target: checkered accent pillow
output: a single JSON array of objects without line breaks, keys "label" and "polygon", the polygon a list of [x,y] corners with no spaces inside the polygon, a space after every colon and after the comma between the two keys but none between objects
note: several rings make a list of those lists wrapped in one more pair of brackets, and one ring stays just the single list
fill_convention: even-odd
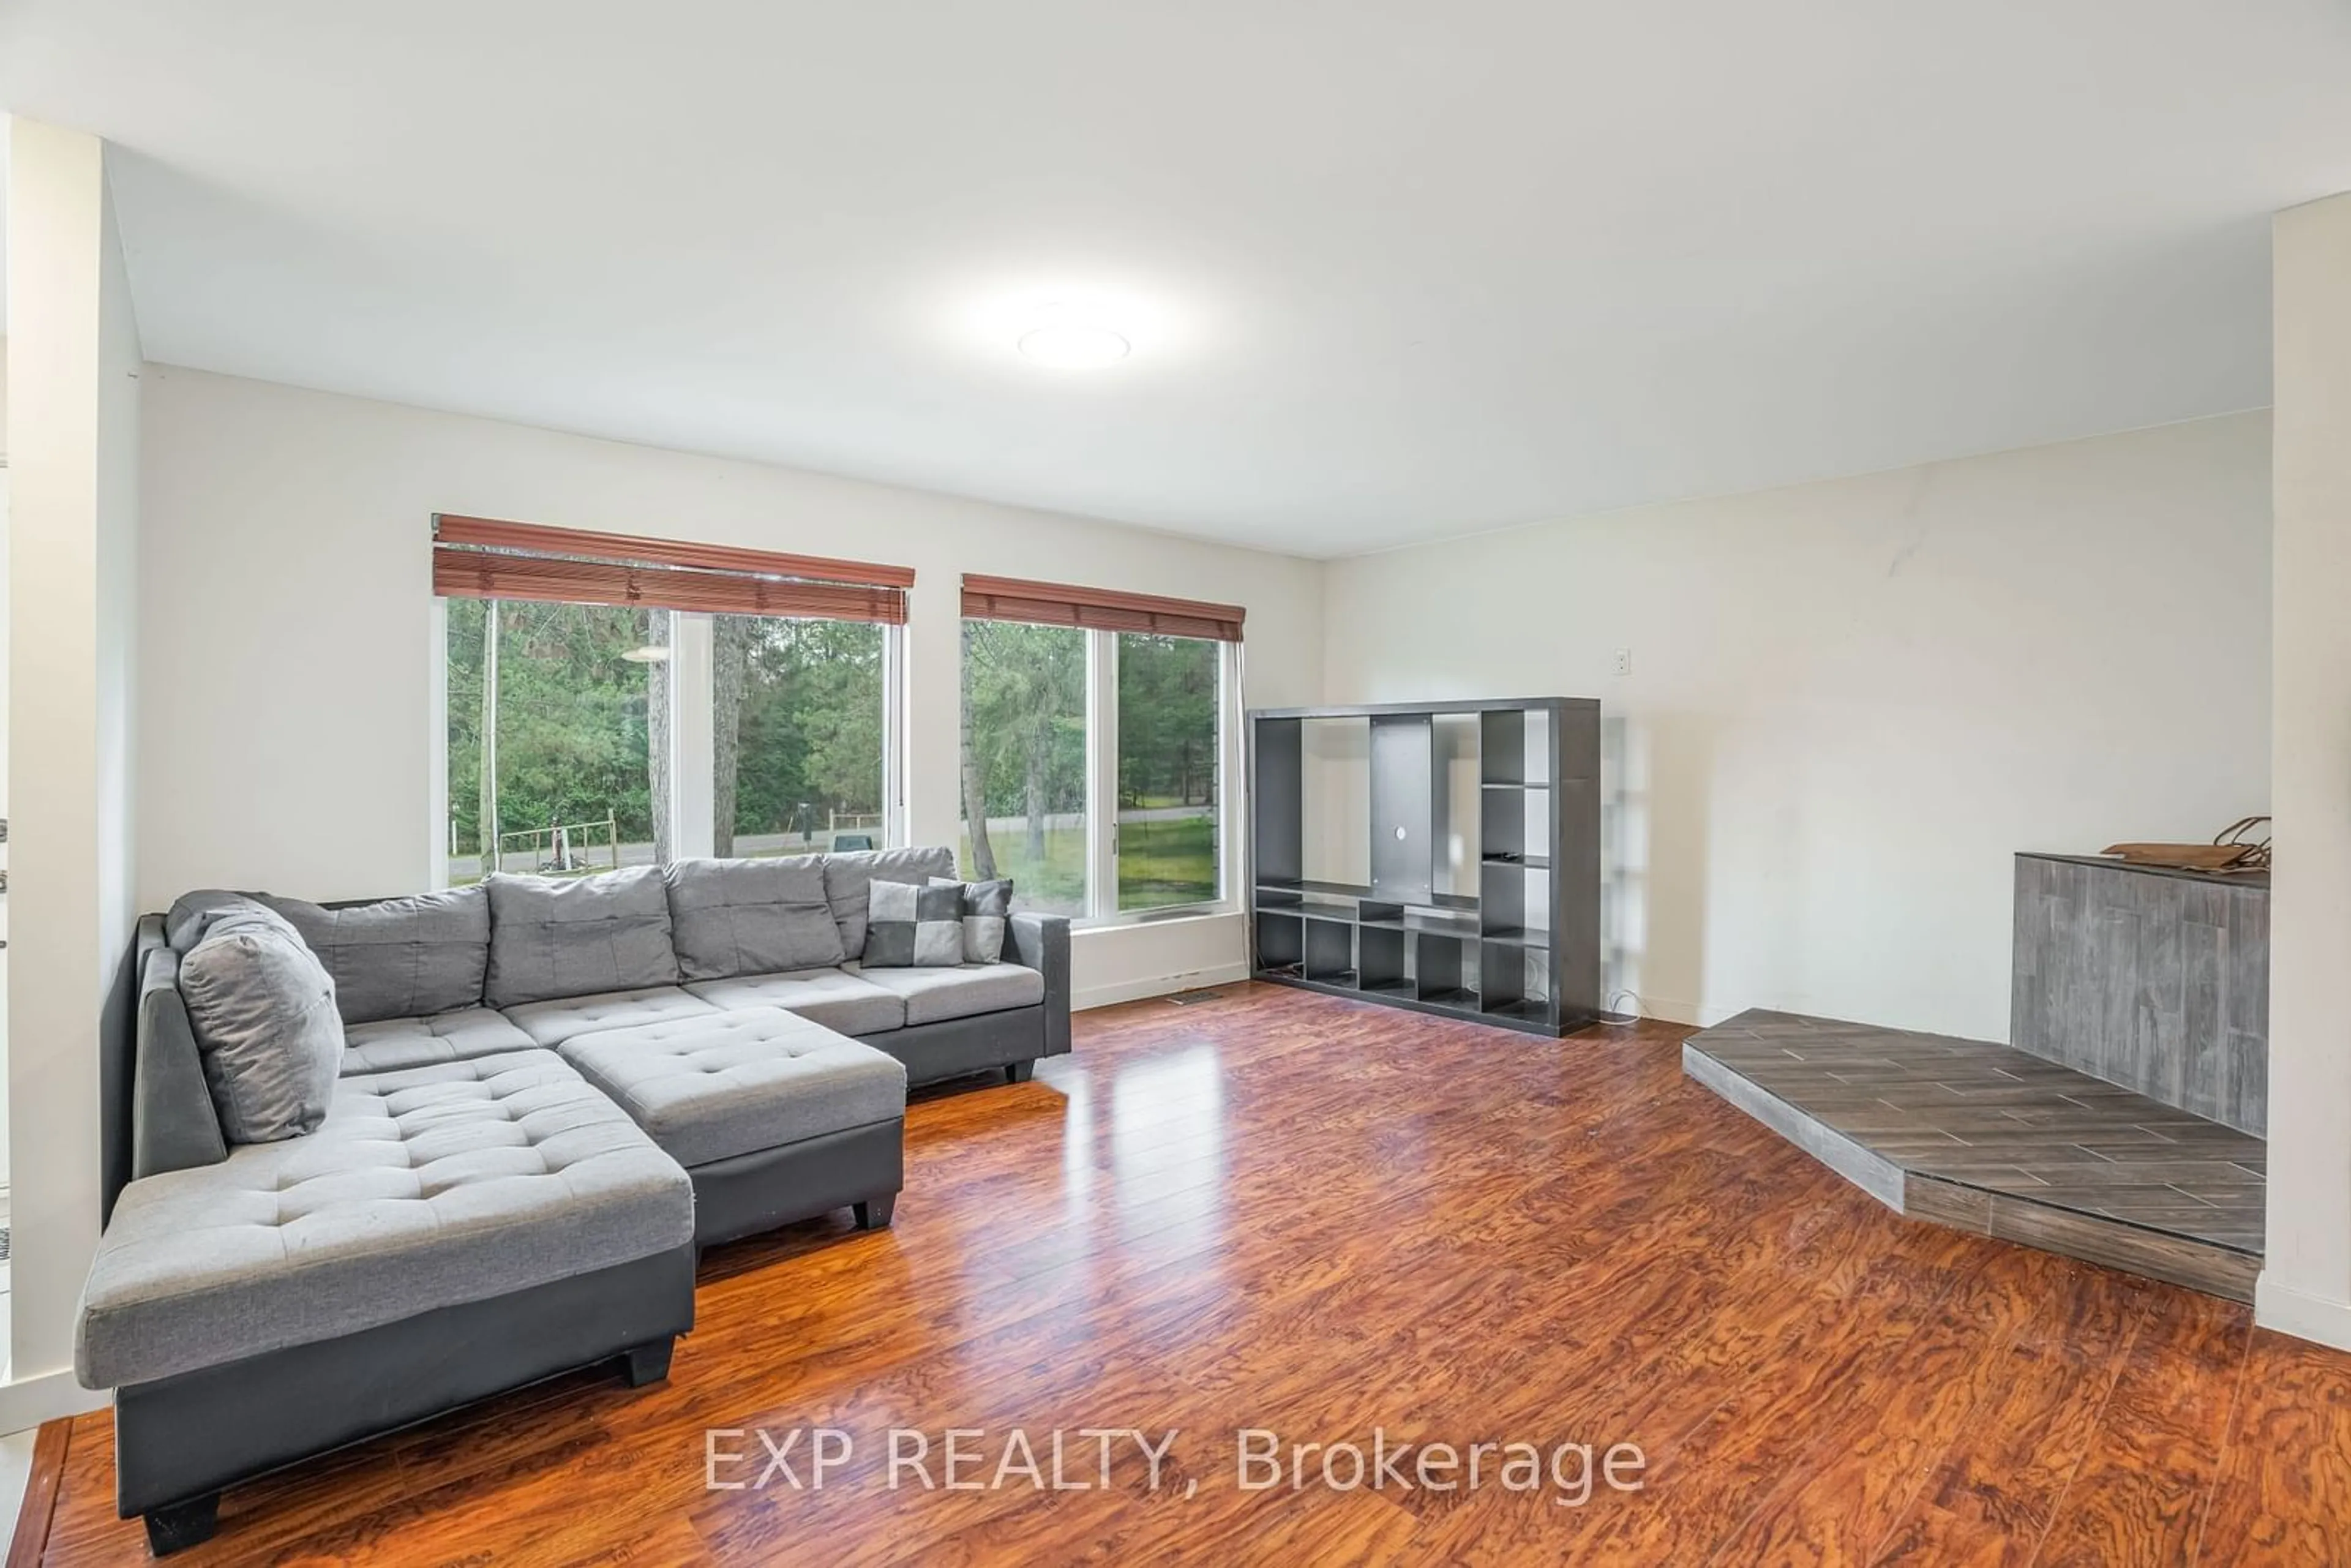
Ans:
[{"label": "checkered accent pillow", "polygon": [[950,886],[960,888],[963,936],[963,962],[972,964],[993,964],[1000,961],[1005,942],[1014,883],[1010,879],[960,883],[943,878],[933,878],[931,887]]},{"label": "checkered accent pillow", "polygon": [[868,926],[862,961],[866,967],[953,967],[963,961],[962,888],[956,883],[926,886],[875,880],[870,886]]}]

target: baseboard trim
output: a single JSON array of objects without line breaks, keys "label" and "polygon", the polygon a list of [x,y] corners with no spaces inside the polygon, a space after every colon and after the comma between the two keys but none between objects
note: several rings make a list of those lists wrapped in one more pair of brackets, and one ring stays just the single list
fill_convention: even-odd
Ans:
[{"label": "baseboard trim", "polygon": [[1246,963],[1236,963],[1074,991],[1071,1004],[1074,1012],[1172,994],[1178,991],[1239,981],[1249,978],[1249,970]]},{"label": "baseboard trim", "polygon": [[47,1421],[103,1408],[110,1402],[110,1392],[82,1389],[70,1369],[61,1369],[0,1385],[0,1435],[34,1428]]},{"label": "baseboard trim", "polygon": [[2351,1351],[2351,1304],[2309,1294],[2283,1284],[2266,1269],[2255,1282],[2255,1321],[2258,1325],[2336,1349]]}]

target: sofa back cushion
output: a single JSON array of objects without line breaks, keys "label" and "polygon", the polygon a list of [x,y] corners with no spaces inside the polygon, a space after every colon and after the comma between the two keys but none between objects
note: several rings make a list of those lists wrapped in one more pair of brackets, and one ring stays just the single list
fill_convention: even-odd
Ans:
[{"label": "sofa back cushion", "polygon": [[956,873],[955,852],[942,845],[831,854],[822,858],[827,897],[846,954],[861,955],[866,944],[870,884],[874,881],[925,885],[933,878],[953,878]]},{"label": "sofa back cushion", "polygon": [[503,1008],[548,999],[676,984],[681,977],[672,940],[672,919],[664,883],[659,867],[631,867],[576,880],[495,874],[487,882],[492,925],[484,998],[490,1007]]},{"label": "sofa back cushion", "polygon": [[274,913],[254,904],[245,910],[220,912],[202,937],[179,957],[177,981],[223,1135],[230,1145],[266,1143],[310,1133],[323,1121],[340,1069],[344,1038],[331,977],[289,924]]},{"label": "sofa back cushion", "polygon": [[477,885],[332,909],[298,900],[263,895],[263,901],[289,922],[320,960],[334,981],[341,1018],[347,1025],[413,1017],[480,1006],[489,957],[491,922],[488,894]]},{"label": "sofa back cushion", "polygon": [[711,980],[834,967],[846,956],[827,897],[822,864],[812,857],[764,859],[684,859],[664,869],[678,966],[685,980]]}]

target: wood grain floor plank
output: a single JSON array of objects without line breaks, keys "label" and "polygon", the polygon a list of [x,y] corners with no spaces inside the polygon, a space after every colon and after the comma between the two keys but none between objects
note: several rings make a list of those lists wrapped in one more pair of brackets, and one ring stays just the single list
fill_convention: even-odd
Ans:
[{"label": "wood grain floor plank", "polygon": [[2235,1423],[2200,1534],[2198,1568],[2315,1568],[2351,1562],[2351,1358],[2262,1329],[2252,1333]]},{"label": "wood grain floor plank", "polygon": [[2058,1504],[2056,1519],[2035,1560],[2048,1568],[2164,1568],[2192,1561],[2232,1414],[2240,1370],[2251,1346],[2251,1313],[2244,1306],[2192,1295],[2146,1314],[2090,1448]]},{"label": "wood grain floor plank", "polygon": [[[1648,1023],[1552,1041],[1264,986],[1187,1009],[1146,1002],[1080,1016],[1076,1049],[1026,1084],[922,1092],[909,1109],[908,1186],[891,1231],[862,1235],[838,1217],[716,1251],[704,1260],[697,1321],[664,1385],[631,1392],[604,1370],[574,1374],[229,1492],[219,1538],[176,1561],[210,1564],[826,1564],[1757,1563],[1864,1563],[1882,1546],[1935,1561],[2074,1561],[2103,1542],[2154,1550],[2196,1521],[2210,1562],[2345,1561],[2351,1487],[2312,1447],[2350,1439],[2351,1363],[2255,1333],[2190,1293],[1892,1214],[1680,1074],[1681,1029]],[[1241,1427],[1273,1429],[1284,1444],[1568,1442],[1639,1442],[1654,1465],[1635,1491],[1330,1486],[1308,1460],[1303,1489],[1242,1487],[1232,1450]],[[890,1486],[891,1427],[985,1430],[992,1466],[1008,1431],[1134,1426],[1178,1432],[1155,1490],[1133,1448],[1104,1488]],[[71,1565],[142,1561],[139,1525],[113,1518],[110,1430],[101,1415],[71,1425],[44,1562]],[[822,1490],[707,1488],[709,1428],[848,1429],[857,1448]]]}]

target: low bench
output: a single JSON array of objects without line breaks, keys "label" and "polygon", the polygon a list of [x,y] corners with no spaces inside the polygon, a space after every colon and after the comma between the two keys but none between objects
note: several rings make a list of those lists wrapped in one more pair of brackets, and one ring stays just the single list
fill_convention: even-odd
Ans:
[{"label": "low bench", "polygon": [[853,1207],[861,1228],[887,1227],[903,1181],[903,1130],[908,1073],[897,1059],[801,1017],[772,1008],[752,1008],[577,1035],[556,1048],[564,1060],[625,1110],[663,1150],[685,1167],[694,1186],[696,1244],[713,1245],[843,1207]]}]

